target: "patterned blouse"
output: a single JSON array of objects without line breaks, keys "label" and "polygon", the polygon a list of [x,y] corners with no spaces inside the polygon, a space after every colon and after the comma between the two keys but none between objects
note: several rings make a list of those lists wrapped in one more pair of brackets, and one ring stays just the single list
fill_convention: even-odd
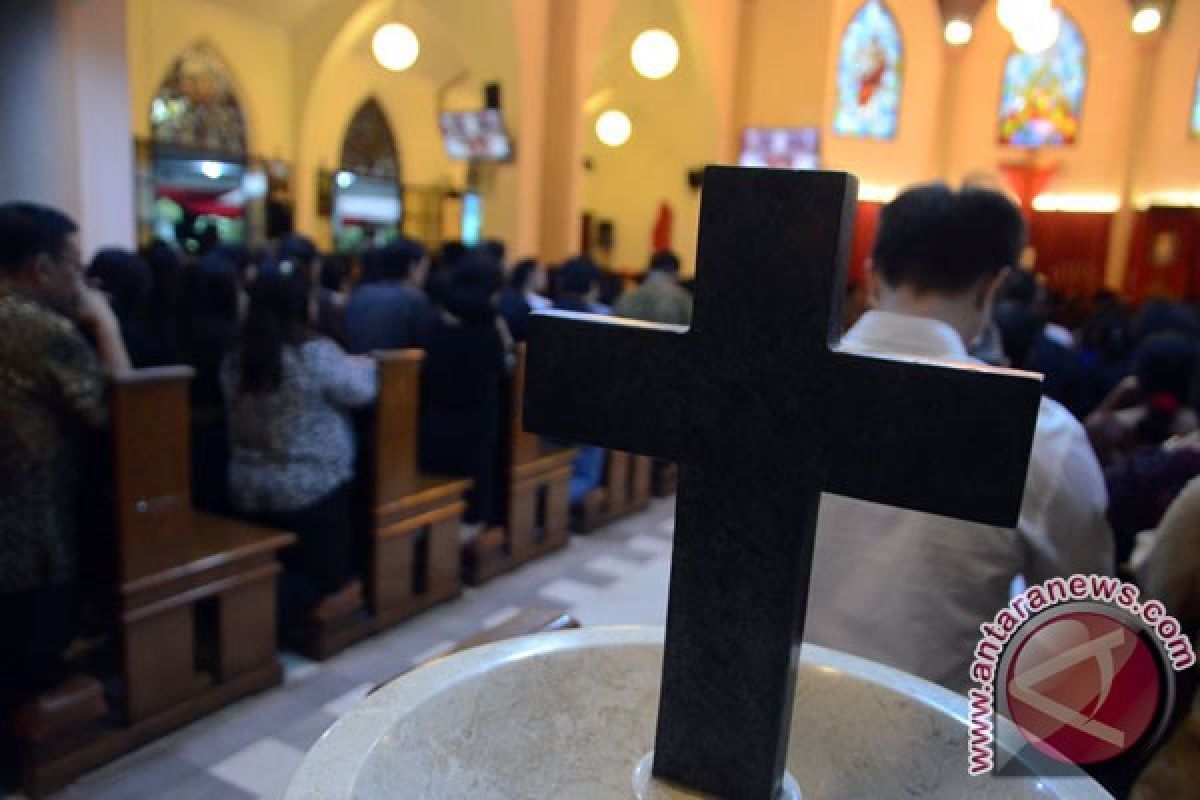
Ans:
[{"label": "patterned blouse", "polygon": [[103,428],[108,418],[106,379],[98,357],[69,320],[17,291],[0,286],[0,594],[16,593],[69,581],[77,575],[77,527],[79,475],[84,455],[86,430]]},{"label": "patterned blouse", "polygon": [[236,354],[225,358],[220,375],[227,408],[231,454],[229,478],[233,503],[244,512],[284,512],[300,510],[320,500],[354,476],[355,434],[348,410],[371,403],[377,394],[375,363],[349,357],[332,340],[321,338],[284,348],[282,384],[272,393],[251,394],[238,392],[239,373]]}]

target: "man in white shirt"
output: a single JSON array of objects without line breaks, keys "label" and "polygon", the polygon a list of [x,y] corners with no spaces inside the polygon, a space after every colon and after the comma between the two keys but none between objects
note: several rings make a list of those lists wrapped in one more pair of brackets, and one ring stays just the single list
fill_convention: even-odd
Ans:
[{"label": "man in white shirt", "polygon": [[[1018,528],[1004,529],[829,495],[822,497],[804,639],[888,664],[960,692],[969,687],[969,666],[982,624],[1007,604],[1015,577],[1022,576],[1032,585],[1054,575],[1113,572],[1113,538],[1105,516],[1107,497],[1103,477],[1081,425],[1057,401],[1042,398]],[[869,275],[872,309],[842,338],[842,349],[859,353],[976,363],[966,349],[982,332],[1005,272],[1018,259],[1026,232],[1019,210],[999,192],[974,187],[955,191],[939,183],[906,190],[883,210]]]}]

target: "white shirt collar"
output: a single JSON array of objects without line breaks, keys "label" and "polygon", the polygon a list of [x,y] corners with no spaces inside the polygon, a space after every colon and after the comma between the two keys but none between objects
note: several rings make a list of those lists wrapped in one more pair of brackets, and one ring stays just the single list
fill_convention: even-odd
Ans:
[{"label": "white shirt collar", "polygon": [[900,355],[931,359],[975,363],[974,359],[970,357],[958,332],[945,323],[933,319],[875,310],[865,313],[853,327],[842,338],[839,349],[873,355]]}]

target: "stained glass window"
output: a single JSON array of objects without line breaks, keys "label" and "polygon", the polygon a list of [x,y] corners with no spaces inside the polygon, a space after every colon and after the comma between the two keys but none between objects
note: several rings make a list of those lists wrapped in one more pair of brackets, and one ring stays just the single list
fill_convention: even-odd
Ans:
[{"label": "stained glass window", "polygon": [[225,64],[211,48],[204,44],[197,44],[187,50],[175,61],[152,102],[151,113],[151,136],[156,143],[209,151],[230,156],[244,156],[247,151],[247,140],[243,113],[235,92],[232,78]]},{"label": "stained glass window", "polygon": [[1191,116],[1190,129],[1193,138],[1200,138],[1200,73],[1197,74],[1196,89]]},{"label": "stained glass window", "polygon": [[836,134],[860,138],[891,139],[896,135],[903,76],[903,52],[900,32],[892,15],[880,0],[868,0],[851,19],[841,41],[837,80],[837,101],[834,113],[833,129]]},{"label": "stained glass window", "polygon": [[360,174],[399,179],[399,158],[391,128],[383,111],[376,99],[372,97],[366,100],[355,113],[348,127],[343,142],[341,154],[341,167]]},{"label": "stained glass window", "polygon": [[1086,47],[1081,31],[1065,12],[1057,11],[1062,16],[1058,41],[1043,53],[1034,55],[1017,52],[1009,56],[1005,65],[999,120],[999,143],[1022,147],[1036,147],[1074,144],[1077,139],[1087,76]]}]

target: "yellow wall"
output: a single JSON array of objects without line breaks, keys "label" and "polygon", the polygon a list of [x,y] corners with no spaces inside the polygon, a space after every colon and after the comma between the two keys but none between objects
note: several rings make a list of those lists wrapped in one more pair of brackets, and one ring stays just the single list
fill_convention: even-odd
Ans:
[{"label": "yellow wall", "polygon": [[893,140],[854,139],[833,135],[831,126],[837,97],[836,75],[841,38],[852,17],[862,6],[861,0],[837,0],[828,30],[831,44],[826,54],[824,98],[822,158],[826,168],[855,172],[862,183],[885,187],[901,186],[940,177],[935,150],[941,117],[942,87],[945,47],[941,35],[940,15],[935,3],[892,0],[887,5],[897,22],[903,38],[904,74],[897,132]]},{"label": "yellow wall", "polygon": [[755,0],[743,4],[741,35],[739,82],[737,93],[737,130],[751,126],[789,127],[822,125],[826,117],[826,84],[832,77],[830,58],[836,58],[836,43],[831,34],[836,3],[832,0],[801,2],[794,0]]},{"label": "yellow wall", "polygon": [[[593,167],[584,177],[584,208],[615,223],[616,239],[612,262],[618,268],[642,268],[651,254],[651,236],[661,202],[666,202],[674,212],[672,246],[680,255],[687,273],[694,269],[699,193],[687,187],[687,171],[716,161],[728,147],[729,131],[718,131],[714,125],[716,114],[712,76],[704,31],[689,20],[675,1],[646,3],[641,0],[625,0],[618,7],[596,61],[595,76],[583,118],[583,151]],[[672,74],[656,82],[637,75],[630,62],[629,49],[636,35],[651,26],[669,30],[680,44],[680,63]],[[633,137],[624,145],[613,149],[599,142],[593,130],[598,114],[612,108],[623,110],[633,121]]]},{"label": "yellow wall", "polygon": [[[1058,174],[1046,191],[1057,193],[1093,193],[1120,194],[1132,121],[1131,109],[1134,100],[1137,46],[1126,11],[1094,0],[1057,0],[1082,30],[1088,50],[1089,71],[1082,107],[1082,124],[1076,145],[1047,150],[1044,156],[1060,163]],[[1004,62],[1012,49],[1011,37],[997,22],[994,3],[989,3],[978,16],[974,39],[963,54],[953,130],[950,176],[955,179],[975,170],[995,171],[999,162],[1022,160],[1028,151],[997,145],[997,120]]]},{"label": "yellow wall", "polygon": [[[857,173],[865,183],[887,188],[940,177],[952,180],[1028,154],[994,143],[1003,66],[1012,42],[995,20],[995,0],[979,13],[973,42],[952,52],[941,41],[941,21],[934,0],[889,0],[905,38],[905,76],[898,136],[891,142],[835,138],[830,131],[840,36],[862,0],[407,0],[325,0],[292,26],[243,11],[227,0],[128,0],[128,39],[132,128],[136,135],[147,135],[149,102],[178,52],[201,39],[211,44],[230,66],[246,113],[252,152],[295,165],[298,227],[326,242],[329,226],[315,215],[316,169],[336,166],[342,135],[355,107],[375,93],[395,127],[406,183],[464,186],[467,170],[445,158],[436,123],[439,89],[461,71],[467,76],[447,94],[450,104],[476,107],[484,81],[503,83],[505,115],[517,144],[517,162],[481,171],[486,235],[508,239],[513,255],[535,253],[557,261],[577,249],[579,214],[586,209],[617,221],[617,266],[643,266],[660,201],[675,208],[674,244],[692,269],[699,196],[685,186],[687,169],[734,160],[739,132],[745,126],[821,126],[824,165]],[[1089,74],[1079,144],[1044,153],[1062,165],[1049,192],[1139,196],[1152,191],[1200,189],[1200,143],[1185,136],[1200,52],[1200,0],[1178,0],[1169,31],[1156,39],[1139,39],[1130,32],[1127,8],[1114,0],[1057,0],[1082,28],[1089,50]],[[679,71],[661,82],[636,77],[627,58],[633,35],[651,25],[672,29],[684,50]],[[422,57],[411,71],[394,75],[375,65],[368,48],[373,30],[399,12],[421,37]],[[598,144],[593,131],[595,115],[613,105],[633,117],[634,139],[617,151]],[[1114,275],[1118,273],[1130,223],[1123,216],[1114,227]],[[584,173],[583,156],[591,156],[595,171]]]},{"label": "yellow wall", "polygon": [[1152,109],[1148,120],[1141,168],[1135,179],[1135,195],[1166,190],[1183,190],[1200,191],[1200,140],[1188,138],[1190,114],[1196,90],[1197,72],[1200,67],[1200,0],[1177,0],[1171,26],[1163,37],[1154,75]]}]

